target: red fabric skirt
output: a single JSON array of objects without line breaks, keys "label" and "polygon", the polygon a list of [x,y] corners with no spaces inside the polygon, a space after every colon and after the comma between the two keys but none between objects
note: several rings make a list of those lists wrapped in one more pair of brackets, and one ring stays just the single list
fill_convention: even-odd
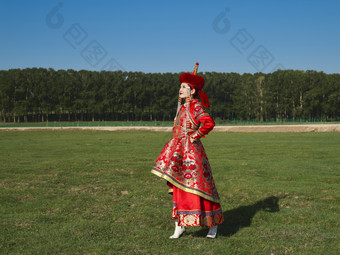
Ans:
[{"label": "red fabric skirt", "polygon": [[222,210],[220,204],[205,199],[197,195],[184,191],[180,189],[168,182],[168,186],[173,190],[173,200],[172,219],[178,219],[178,226],[195,226],[210,227],[218,225],[223,223],[223,217]]}]

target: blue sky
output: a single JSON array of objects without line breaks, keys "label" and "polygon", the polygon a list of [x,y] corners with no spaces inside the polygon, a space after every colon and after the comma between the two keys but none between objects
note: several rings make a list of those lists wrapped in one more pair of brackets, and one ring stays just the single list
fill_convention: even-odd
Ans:
[{"label": "blue sky", "polygon": [[254,73],[260,71],[267,73],[278,69],[316,70],[331,73],[340,73],[340,0],[284,0],[278,1],[250,0],[228,1],[216,0],[208,1],[174,0],[170,1],[152,0],[63,0],[59,1],[37,0],[3,0],[0,12],[0,69],[5,70],[13,68],[39,67],[59,69],[114,70],[138,71],[156,73],[191,71],[196,61],[200,63],[199,72],[223,72]]}]

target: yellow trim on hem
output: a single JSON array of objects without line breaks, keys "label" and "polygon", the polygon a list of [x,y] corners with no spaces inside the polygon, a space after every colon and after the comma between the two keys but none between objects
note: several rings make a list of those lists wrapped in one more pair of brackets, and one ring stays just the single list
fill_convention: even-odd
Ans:
[{"label": "yellow trim on hem", "polygon": [[166,175],[157,171],[156,172],[153,168],[150,172],[168,181],[175,186],[180,189],[186,192],[188,192],[199,196],[208,200],[216,203],[220,203],[220,200],[215,199],[210,197],[211,196],[206,195],[201,192],[187,188],[184,187],[176,182]]}]

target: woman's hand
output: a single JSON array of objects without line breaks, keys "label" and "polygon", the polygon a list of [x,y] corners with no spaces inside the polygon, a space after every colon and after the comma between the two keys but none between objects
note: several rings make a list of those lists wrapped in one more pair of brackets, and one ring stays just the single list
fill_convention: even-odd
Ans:
[{"label": "woman's hand", "polygon": [[197,131],[195,132],[189,136],[190,142],[193,143],[194,143],[199,140],[200,136],[201,137]]}]

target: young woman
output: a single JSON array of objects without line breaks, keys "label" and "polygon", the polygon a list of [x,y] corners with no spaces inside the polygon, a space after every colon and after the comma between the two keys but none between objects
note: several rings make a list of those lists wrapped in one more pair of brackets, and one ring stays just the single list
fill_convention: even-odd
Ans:
[{"label": "young woman", "polygon": [[[173,134],[173,138],[167,143],[156,161],[151,172],[160,177],[165,179],[169,188],[169,193],[173,195],[173,200],[172,217],[175,221],[175,229],[174,233],[170,238],[179,238],[185,231],[185,226],[200,226],[210,228],[207,237],[211,238],[215,238],[217,233],[217,226],[223,222],[223,216],[218,193],[213,178],[209,162],[200,139],[210,132],[213,128],[215,123],[205,110],[209,105],[209,101],[207,95],[202,91],[205,81],[203,77],[197,74],[198,63],[196,63],[193,73],[183,73],[180,77],[181,86],[179,92],[179,97],[177,113],[174,121]],[[182,98],[185,100],[185,104],[181,105]],[[197,101],[199,96],[202,102]]]}]

